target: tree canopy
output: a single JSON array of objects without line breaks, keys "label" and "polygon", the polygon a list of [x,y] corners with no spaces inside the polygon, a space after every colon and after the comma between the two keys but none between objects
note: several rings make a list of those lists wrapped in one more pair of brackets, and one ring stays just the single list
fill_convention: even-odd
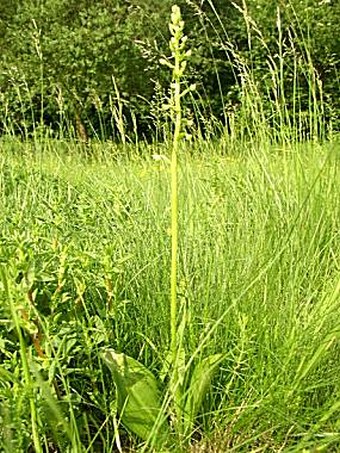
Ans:
[{"label": "tree canopy", "polygon": [[[105,138],[119,137],[119,117],[123,119],[126,130],[147,136],[154,133],[157,124],[163,121],[162,103],[167,94],[169,79],[168,69],[159,64],[160,57],[168,52],[168,23],[172,0],[162,0],[156,3],[150,0],[57,0],[3,0],[0,5],[0,89],[1,131],[28,134],[39,126],[47,128],[55,135],[70,134],[78,117],[90,136]],[[340,37],[336,32],[340,19],[340,2],[328,0],[238,0],[234,2],[229,0],[179,0],[178,3],[182,10],[192,54],[187,73],[188,83],[196,82],[197,90],[188,105],[197,125],[205,130],[212,122],[226,124],[229,111],[237,118],[249,111],[239,109],[246,104],[249,95],[254,100],[261,99],[261,113],[270,124],[292,124],[305,115],[308,130],[308,118],[318,110],[325,122],[332,122],[333,127],[338,127],[340,106],[339,81]]]}]

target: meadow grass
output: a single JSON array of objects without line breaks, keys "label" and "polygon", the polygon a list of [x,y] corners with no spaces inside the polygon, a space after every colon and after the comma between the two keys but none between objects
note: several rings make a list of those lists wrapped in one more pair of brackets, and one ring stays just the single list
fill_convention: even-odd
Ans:
[{"label": "meadow grass", "polygon": [[[3,141],[1,145],[0,174],[1,243],[0,330],[0,449],[6,452],[32,451],[34,429],[41,451],[81,452],[140,451],[141,443],[122,428],[117,415],[114,384],[100,357],[100,352],[107,347],[130,354],[156,372],[161,370],[169,346],[170,218],[170,167],[166,159],[154,160],[152,154],[169,155],[167,147],[150,147],[129,158],[107,151],[104,143],[97,157],[86,157],[73,144],[47,143],[44,149],[33,152],[30,145]],[[337,451],[340,447],[339,252],[340,195],[339,143],[303,144],[280,148],[267,145],[244,152],[223,153],[224,143],[216,141],[185,149],[180,151],[179,186],[179,298],[189,317],[184,342],[188,358],[199,348],[201,354],[224,353],[225,357],[210,389],[188,445],[173,437],[171,451]]]},{"label": "meadow grass", "polygon": [[[153,429],[147,441],[134,435],[124,411],[130,400],[119,401],[119,383],[104,363],[106,351],[116,351],[142,365],[137,369],[143,374],[145,365],[156,377],[167,376],[162,383],[164,413],[169,414],[169,438],[161,451],[190,452],[263,451],[281,452],[340,451],[339,271],[340,221],[339,146],[330,123],[326,126],[322,94],[307,47],[302,49],[306,55],[309,96],[308,112],[297,111],[301,93],[297,93],[297,59],[294,63],[292,118],[287,110],[283,78],[285,56],[279,9],[277,13],[279,62],[269,52],[260,30],[248,14],[244,3],[241,11],[248,26],[251,22],[268,55],[270,81],[267,86],[269,98],[263,97],[255,73],[229,41],[222,23],[221,48],[231,54],[242,83],[239,110],[226,110],[225,126],[201,115],[192,86],[186,87],[184,60],[188,59],[179,8],[172,9],[170,46],[172,57],[161,60],[173,71],[169,95],[164,98],[166,110],[163,143],[143,144],[136,135],[134,142],[126,135],[118,85],[113,81],[119,107],[112,112],[122,143],[53,140],[43,128],[24,134],[25,142],[4,136],[0,140],[0,360],[0,451],[73,452],[151,451],[157,428]],[[208,391],[194,426],[186,424],[179,385],[189,394],[199,387],[191,386],[196,367],[223,356],[216,375],[200,368],[200,374],[207,382]],[[197,124],[190,122],[181,106],[181,97],[191,93]],[[199,123],[207,120],[206,130],[200,131]],[[192,142],[181,140],[190,131]]]}]

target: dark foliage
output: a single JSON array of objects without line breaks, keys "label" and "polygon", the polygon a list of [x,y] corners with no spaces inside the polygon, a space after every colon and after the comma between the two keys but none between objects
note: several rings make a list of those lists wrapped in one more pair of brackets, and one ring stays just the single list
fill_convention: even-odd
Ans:
[{"label": "dark foliage", "polygon": [[[168,70],[159,64],[159,58],[168,52],[168,23],[172,0],[163,0],[156,3],[150,0],[102,0],[95,2],[87,0],[45,0],[38,2],[28,0],[4,1],[0,5],[0,126],[2,133],[11,132],[27,137],[39,131],[57,136],[76,136],[83,141],[89,137],[121,139],[124,134],[132,138],[134,133],[153,137],[159,124],[166,122],[162,106],[169,82]],[[340,106],[339,88],[340,38],[337,30],[340,17],[340,3],[335,0],[280,0],[216,1],[181,0],[177,2],[182,9],[193,54],[187,71],[188,83],[196,82],[197,90],[188,105],[196,124],[204,131],[209,124],[228,123],[230,111],[240,120],[245,90],[250,89],[245,84],[245,74],[251,74],[251,81],[262,101],[261,110],[271,127],[303,125],[312,134],[312,115],[318,115],[322,122],[338,128]]]}]

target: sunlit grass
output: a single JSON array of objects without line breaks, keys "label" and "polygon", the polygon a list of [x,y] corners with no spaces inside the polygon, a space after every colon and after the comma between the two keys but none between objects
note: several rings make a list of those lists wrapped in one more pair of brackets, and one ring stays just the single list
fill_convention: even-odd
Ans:
[{"label": "sunlit grass", "polygon": [[[303,145],[286,149],[254,149],[247,155],[220,155],[215,142],[212,148],[198,158],[186,153],[179,172],[180,297],[185,299],[190,311],[190,323],[185,335],[185,347],[189,355],[202,343],[206,353],[222,352],[227,354],[207,400],[196,438],[216,451],[245,451],[251,448],[261,451],[301,451],[305,448],[324,446],[328,452],[339,447],[339,218],[339,147],[336,143],[325,145]],[[14,303],[28,310],[30,324],[22,324],[34,387],[35,402],[42,445],[58,445],[60,451],[67,451],[67,445],[78,451],[112,451],[112,445],[130,443],[120,426],[118,437],[113,384],[98,355],[102,347],[111,347],[137,358],[152,370],[160,370],[168,346],[170,237],[169,232],[170,169],[166,160],[152,160],[152,154],[167,154],[166,150],[149,149],[149,156],[126,159],[85,158],[76,152],[67,153],[55,144],[53,153],[14,153],[3,145],[1,152],[1,257]],[[2,283],[0,318],[0,408],[1,449],[5,451],[25,451],[31,443],[29,401],[5,289]],[[46,358],[39,357],[33,341],[33,325],[39,325],[41,346]]]}]

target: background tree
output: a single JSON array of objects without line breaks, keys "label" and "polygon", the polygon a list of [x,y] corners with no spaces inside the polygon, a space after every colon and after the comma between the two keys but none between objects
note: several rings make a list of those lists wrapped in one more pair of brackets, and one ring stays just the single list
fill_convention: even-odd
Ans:
[{"label": "background tree", "polygon": [[[101,138],[122,137],[119,120],[130,136],[133,131],[149,136],[154,135],[157,124],[167,120],[162,107],[169,83],[167,71],[159,63],[159,58],[166,52],[169,33],[167,26],[172,0],[158,1],[156,9],[152,0],[102,0],[95,2],[87,0],[45,0],[38,2],[28,0],[4,1],[0,4],[0,96],[1,130],[29,135],[40,126],[57,135],[73,134],[77,124],[81,124],[87,135]],[[289,127],[303,123],[307,134],[313,126],[311,116],[319,114],[323,121],[339,126],[339,71],[340,37],[335,33],[340,17],[340,3],[332,0],[278,0],[270,2],[263,0],[212,1],[180,0],[178,3],[182,10],[193,55],[187,74],[188,83],[197,83],[196,95],[186,100],[197,126],[206,134],[210,131],[216,132],[215,124],[227,124],[231,115],[241,124],[244,118],[261,113],[263,119],[275,128]]]}]

